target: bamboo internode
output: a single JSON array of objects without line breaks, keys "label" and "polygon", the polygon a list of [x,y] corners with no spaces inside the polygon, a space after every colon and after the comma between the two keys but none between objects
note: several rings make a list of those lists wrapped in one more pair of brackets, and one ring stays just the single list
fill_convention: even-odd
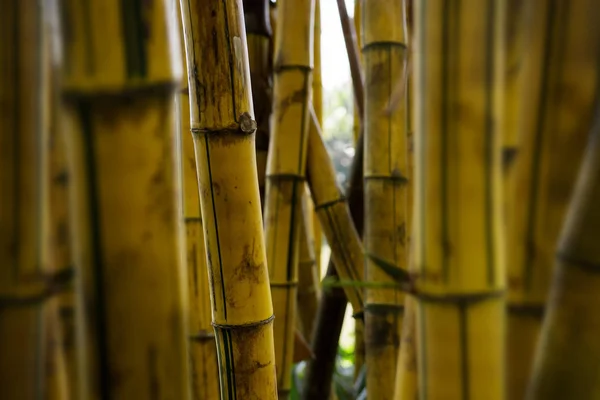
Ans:
[{"label": "bamboo internode", "polygon": [[[218,399],[220,395],[219,388],[219,368],[215,338],[212,321],[207,263],[198,184],[196,163],[193,137],[191,132],[189,91],[186,73],[182,80],[182,88],[175,96],[176,107],[179,111],[178,138],[178,146],[181,152],[182,206],[181,218],[185,226],[186,234],[186,253],[188,292],[189,298],[189,328],[188,332],[189,346],[191,395],[193,399]],[[183,66],[187,66],[183,28],[179,23],[181,54]],[[176,8],[178,22],[181,22],[181,14],[179,4]]]},{"label": "bamboo internode", "polygon": [[501,75],[498,67],[502,62],[503,2],[495,0],[452,2],[430,0],[415,3],[415,127],[415,209],[414,261],[417,275],[417,317],[419,381],[419,397],[430,399],[470,398],[491,400],[504,398],[504,294],[505,280],[501,210],[501,174],[500,137],[492,121],[502,116]]},{"label": "bamboo internode", "polygon": [[53,290],[50,278],[42,268],[41,227],[41,183],[42,175],[39,145],[47,140],[47,129],[42,113],[42,100],[47,89],[44,79],[45,58],[43,53],[47,48],[44,43],[41,5],[34,1],[3,1],[0,5],[0,105],[0,192],[1,196],[0,215],[0,397],[10,399],[26,399],[40,397],[43,391],[43,305]]},{"label": "bamboo internode", "polygon": [[184,267],[182,261],[184,237],[179,217],[180,184],[177,170],[179,163],[175,133],[177,116],[173,99],[181,80],[181,66],[174,10],[164,1],[146,3],[112,1],[69,2],[61,3],[62,46],[64,57],[62,85],[64,129],[66,136],[69,167],[72,172],[71,203],[74,260],[77,266],[77,307],[78,341],[81,348],[78,398],[189,398],[187,350],[187,298]]},{"label": "bamboo internode", "polygon": [[274,326],[279,398],[287,398],[291,386],[291,367],[293,355],[293,336],[296,323],[299,244],[301,209],[301,200],[304,188],[309,112],[309,104],[312,88],[313,44],[314,0],[288,0],[278,4],[274,54],[273,117],[267,165],[267,182],[265,208],[265,233],[269,271],[276,321]]},{"label": "bamboo internode", "polygon": [[[403,79],[407,65],[407,36],[402,2],[397,2],[392,5],[384,2],[367,0],[363,2],[362,19],[362,34],[365,87],[365,115],[364,119],[365,151],[364,183],[365,199],[365,225],[364,240],[366,271],[365,280],[369,283],[393,283],[393,279],[379,264],[383,262],[406,271],[408,259],[407,224],[408,205],[407,188],[409,179],[408,162],[408,106],[405,95],[398,108],[386,116],[381,113],[387,108],[397,81]],[[370,395],[382,400],[393,398],[395,373],[400,342],[401,325],[404,307],[404,297],[398,288],[367,288],[365,310],[365,338],[367,373],[367,389]]]},{"label": "bamboo internode", "polygon": [[528,22],[527,39],[531,48],[523,63],[523,90],[518,129],[519,149],[512,168],[513,182],[508,195],[509,207],[508,264],[508,387],[513,398],[523,398],[530,378],[536,379],[535,375],[531,375],[533,359],[551,283],[557,243],[569,204],[589,133],[595,118],[599,79],[598,72],[600,38],[598,28],[591,28],[596,22],[590,1],[569,2],[557,0],[538,5]]},{"label": "bamboo internode", "polygon": [[[262,227],[254,138],[256,127],[253,114],[248,57],[240,0],[220,2],[198,0],[181,3],[186,47],[191,113],[191,128],[194,138],[202,214],[206,246],[213,321],[219,358],[221,399],[277,399],[273,329],[273,312]],[[212,48],[205,43],[214,43]]]}]

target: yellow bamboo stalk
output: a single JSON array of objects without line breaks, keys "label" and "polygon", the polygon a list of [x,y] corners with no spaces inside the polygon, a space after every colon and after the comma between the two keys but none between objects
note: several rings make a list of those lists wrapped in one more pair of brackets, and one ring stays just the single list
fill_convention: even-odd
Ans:
[{"label": "yellow bamboo stalk", "polygon": [[529,22],[528,51],[523,66],[523,95],[518,127],[519,152],[512,167],[513,186],[507,195],[509,204],[508,267],[508,380],[509,398],[523,398],[529,381],[536,344],[542,323],[545,305],[551,280],[556,245],[565,216],[596,108],[598,76],[596,71],[599,59],[600,39],[597,29],[589,29],[597,21],[587,16],[594,13],[591,0],[574,2],[556,0],[537,4]]},{"label": "yellow bamboo stalk", "polygon": [[305,338],[310,339],[312,335],[314,322],[317,310],[319,298],[319,286],[320,278],[315,258],[313,230],[313,218],[314,208],[311,207],[312,201],[307,188],[302,195],[301,203],[302,205],[302,213],[300,219],[299,256],[298,265],[298,291],[297,295],[298,307],[298,315],[300,330]]},{"label": "yellow bamboo stalk", "polygon": [[[190,122],[190,103],[187,74],[184,74],[181,91],[175,95],[176,106],[179,111],[179,146],[181,153],[181,169],[183,196],[182,218],[186,231],[186,252],[187,274],[189,301],[189,333],[190,375],[192,398],[206,400],[216,399],[220,398],[219,384],[219,366],[214,331],[211,323],[212,321],[209,284],[199,192],[194,145]],[[182,65],[187,66],[182,25],[179,25]],[[177,5],[178,21],[181,21],[181,14],[179,5]]]},{"label": "yellow bamboo stalk", "polygon": [[[600,304],[598,293],[600,286],[600,255],[598,247],[600,216],[598,209],[600,202],[600,134],[598,121],[599,109],[596,103],[593,121],[587,118],[578,122],[592,129],[591,137],[564,225],[562,229],[556,255],[556,263],[548,305],[536,353],[532,377],[526,398],[531,400],[578,399],[600,399],[600,383],[598,379],[598,360],[600,356],[600,345],[597,339],[600,335],[600,316],[597,311]],[[580,26],[576,28],[570,14],[563,14],[575,31],[579,30],[591,33],[598,37],[598,16],[592,12],[593,6],[591,1],[569,2],[559,2],[569,7]],[[581,63],[575,75],[571,75],[574,83],[585,79],[595,87],[592,81],[598,82],[598,71],[587,67],[586,63]],[[592,55],[597,48],[595,39],[591,44]],[[588,57],[587,52],[578,53],[578,57]],[[572,108],[573,116],[578,112],[578,108]],[[579,10],[588,12],[579,15]]]},{"label": "yellow bamboo stalk", "polygon": [[42,306],[49,290],[41,263],[40,229],[41,217],[41,165],[38,147],[45,142],[46,127],[42,115],[42,100],[44,96],[44,52],[42,14],[41,4],[34,1],[2,1],[0,5],[0,116],[0,193],[2,197],[0,210],[0,398],[13,399],[33,399],[43,396],[43,319]]},{"label": "yellow bamboo stalk", "polygon": [[[323,96],[322,73],[321,48],[321,0],[315,0],[314,27],[314,37],[313,56],[314,62],[312,92],[312,102],[319,125],[323,127]],[[317,213],[314,209],[314,204],[309,196],[309,203],[308,207],[312,207],[313,228],[314,254],[315,261],[318,272],[319,281],[324,271],[321,258],[323,242],[323,234]]]},{"label": "yellow bamboo stalk", "polygon": [[[44,100],[43,115],[48,128],[47,140],[43,145],[41,159],[43,173],[42,180],[42,260],[45,270],[56,276],[62,276],[66,279],[74,275],[70,242],[68,186],[69,177],[64,136],[61,128],[59,111],[60,99],[59,71],[55,41],[47,40],[47,58],[44,63],[48,89]],[[45,362],[46,385],[44,398],[62,400],[76,397],[77,389],[74,308],[74,293],[71,279],[45,306],[45,348],[44,352]],[[56,9],[53,2],[45,2],[44,7],[44,33],[49,39],[57,27],[55,17]]]},{"label": "yellow bamboo stalk", "polygon": [[256,129],[253,113],[247,48],[240,0],[217,2],[210,0],[181,1],[188,70],[188,82],[190,90],[191,126],[195,144],[197,169],[208,265],[213,321],[218,351],[221,399],[277,399],[273,329],[273,312],[263,236],[256,163],[254,134]]},{"label": "yellow bamboo stalk", "polygon": [[187,300],[185,269],[183,263],[183,230],[179,215],[180,179],[177,172],[179,161],[175,138],[177,116],[173,100],[182,78],[174,6],[167,1],[147,2],[98,1],[67,1],[61,3],[64,61],[62,96],[69,169],[72,173],[71,206],[74,257],[78,270],[76,311],[78,340],[81,349],[78,399],[118,398],[189,398],[189,379],[187,355]]},{"label": "yellow bamboo stalk", "polygon": [[[413,399],[418,398],[417,351],[416,316],[415,309],[416,305],[414,297],[406,296],[404,302],[404,315],[400,340],[400,348],[396,370],[394,400]],[[414,251],[413,228],[413,218],[414,174],[414,104],[414,70],[412,66],[414,58],[414,43],[413,6],[412,0],[404,0],[403,4],[408,34],[408,55],[407,74],[404,87],[408,112],[407,118],[408,161],[407,208],[407,241],[409,245],[409,271],[414,273],[414,264],[412,260]]]},{"label": "yellow bamboo stalk", "polygon": [[272,59],[271,49],[272,33],[269,0],[244,0],[244,11],[252,89],[252,95],[257,125],[256,138],[256,155],[261,204],[264,205],[264,198],[266,186],[266,171],[270,129],[270,118],[272,110]]},{"label": "yellow bamboo stalk", "polygon": [[361,241],[352,220],[346,198],[342,193],[336,183],[335,171],[322,138],[316,115],[311,111],[308,141],[308,150],[306,166],[307,176],[312,198],[325,236],[331,248],[331,257],[334,263],[346,296],[353,308],[357,323],[361,323],[364,305],[364,295],[360,284],[363,280],[363,250]]},{"label": "yellow bamboo stalk", "polygon": [[504,298],[505,277],[503,251],[500,138],[493,122],[502,116],[502,75],[499,67],[503,62],[503,20],[504,2],[473,0],[458,2],[430,0],[415,3],[415,97],[416,117],[414,262],[419,279],[417,283],[417,312],[419,395],[421,399],[505,399]]},{"label": "yellow bamboo stalk", "polygon": [[279,398],[288,398],[291,385],[291,371],[294,331],[297,309],[297,299],[300,204],[304,186],[310,93],[312,89],[314,0],[288,0],[277,5],[277,28],[274,58],[273,121],[267,166],[267,184],[265,208],[265,233],[270,280],[276,321],[274,325],[276,358]]},{"label": "yellow bamboo stalk", "polygon": [[[397,80],[403,78],[407,64],[407,45],[403,7],[401,2],[383,2],[376,0],[365,0],[362,18],[363,45],[362,49],[365,81],[365,163],[364,171],[365,209],[365,227],[364,242],[366,262],[366,282],[378,284],[394,284],[393,278],[379,265],[384,262],[407,271],[408,252],[407,231],[408,139],[408,108],[405,95],[400,106],[392,114],[382,115],[389,103]],[[392,399],[394,394],[397,358],[399,349],[404,297],[398,289],[388,288],[367,288],[365,307],[365,338],[367,373],[367,389],[370,396],[379,399]]]},{"label": "yellow bamboo stalk", "polygon": [[[364,324],[357,323],[354,330],[355,335],[354,358],[354,377],[357,378],[365,362],[365,355]],[[362,1],[355,1],[354,6],[354,12],[353,19],[356,36],[356,41],[358,49],[362,49],[362,30],[361,26],[362,16]],[[360,115],[356,104],[353,104],[353,141],[355,146],[362,131],[361,128],[361,123],[363,116]],[[362,58],[362,52],[357,52],[361,66],[363,65]],[[320,120],[321,126],[323,126],[321,121]]]}]

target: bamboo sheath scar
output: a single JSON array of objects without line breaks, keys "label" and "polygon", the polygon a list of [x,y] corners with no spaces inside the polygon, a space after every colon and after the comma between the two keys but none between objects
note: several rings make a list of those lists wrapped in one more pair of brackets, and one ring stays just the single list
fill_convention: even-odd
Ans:
[{"label": "bamboo sheath scar", "polygon": [[113,399],[148,398],[189,399],[187,335],[187,306],[182,225],[179,216],[180,179],[177,173],[180,163],[176,147],[176,112],[173,99],[181,80],[181,68],[175,14],[167,1],[140,3],[103,1],[68,1],[61,3],[64,63],[62,84],[64,129],[66,136],[69,169],[72,173],[70,199],[74,258],[78,274],[76,303],[78,343],[83,352],[80,356],[79,393],[74,397],[85,399]]},{"label": "bamboo sheath scar", "polygon": [[266,261],[257,177],[254,134],[256,127],[253,115],[248,58],[241,1],[224,1],[199,0],[195,1],[180,1],[185,38],[190,96],[191,128],[194,139],[201,206],[207,257],[213,321],[218,352],[221,399],[277,399],[273,329],[273,312]]},{"label": "bamboo sheath scar", "polygon": [[509,388],[513,398],[523,398],[530,376],[534,353],[543,318],[551,280],[557,242],[571,196],[588,136],[596,111],[600,42],[599,29],[591,28],[596,22],[590,1],[571,2],[556,0],[537,5],[529,23],[528,41],[530,48],[523,64],[523,93],[518,136],[520,137],[519,152],[512,167],[513,186],[507,195],[510,204],[508,245],[508,354]]},{"label": "bamboo sheath scar", "polygon": [[470,0],[459,2],[428,0],[415,3],[415,125],[415,210],[414,261],[417,275],[417,324],[419,395],[420,399],[503,399],[505,390],[504,307],[505,272],[503,255],[500,137],[493,122],[502,116],[502,76],[499,71],[503,61],[503,1]]},{"label": "bamboo sheath scar", "polygon": [[[407,49],[404,14],[402,2],[389,3],[376,0],[364,0],[362,18],[363,59],[365,82],[365,113],[364,122],[365,158],[364,162],[365,220],[364,242],[366,271],[365,280],[369,283],[394,284],[392,277],[379,265],[383,262],[407,272],[408,250],[407,236],[408,136],[406,93],[400,107],[390,114],[382,115],[389,103],[398,79],[403,79],[407,65]],[[365,338],[367,373],[367,388],[369,395],[381,400],[393,398],[395,373],[399,349],[404,297],[399,289],[367,287],[365,306]]]},{"label": "bamboo sheath scar", "polygon": [[54,290],[52,277],[43,269],[41,247],[41,186],[42,175],[39,148],[46,141],[47,128],[42,117],[42,102],[45,90],[44,71],[45,58],[43,53],[47,48],[44,43],[41,5],[34,1],[3,1],[0,6],[0,127],[0,351],[0,398],[15,399],[39,398],[44,394],[43,359],[43,305]]},{"label": "bamboo sheath scar", "polygon": [[[190,106],[187,74],[183,75],[181,91],[175,95],[176,106],[179,111],[178,138],[181,155],[182,201],[182,217],[186,232],[186,252],[187,274],[189,301],[189,329],[188,334],[189,342],[190,378],[192,399],[203,400],[211,400],[220,398],[219,379],[219,368],[215,338],[212,321],[208,273],[197,174],[194,144],[190,126]],[[179,23],[181,53],[183,66],[187,65],[182,27]],[[176,5],[177,20],[181,21],[180,5]]]},{"label": "bamboo sheath scar", "polygon": [[265,235],[271,287],[275,318],[274,329],[279,398],[287,398],[291,385],[291,368],[293,357],[293,341],[297,309],[298,258],[301,210],[301,199],[304,188],[310,95],[312,90],[313,34],[314,0],[289,0],[278,4],[274,54],[274,75],[272,127],[267,165],[267,183],[265,199]]}]

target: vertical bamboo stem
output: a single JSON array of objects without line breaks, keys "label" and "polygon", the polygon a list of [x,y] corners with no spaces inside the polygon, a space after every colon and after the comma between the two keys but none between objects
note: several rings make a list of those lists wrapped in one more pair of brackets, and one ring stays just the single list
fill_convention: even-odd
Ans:
[{"label": "vertical bamboo stem", "polygon": [[293,358],[293,342],[297,308],[298,258],[300,203],[304,188],[310,95],[312,90],[313,42],[314,0],[289,0],[277,5],[277,28],[274,59],[273,124],[269,147],[265,217],[265,233],[270,280],[276,321],[274,327],[279,399],[287,398],[291,385],[291,366]]},{"label": "vertical bamboo stem", "polygon": [[207,255],[213,320],[218,350],[221,399],[277,399],[273,329],[273,310],[266,261],[256,163],[255,140],[256,124],[254,120],[246,39],[241,0],[214,1],[210,0],[181,1],[186,47],[191,113],[191,128],[194,138],[202,214]]},{"label": "vertical bamboo stem", "polygon": [[[321,0],[315,0],[314,35],[313,58],[314,60],[312,102],[319,125],[323,127],[323,96],[322,73],[321,46]],[[312,207],[313,231],[312,235],[314,242],[313,246],[314,250],[314,255],[319,281],[322,275],[323,267],[321,258],[323,242],[323,234],[317,213],[314,209],[314,205],[309,196],[309,203],[308,207]]]},{"label": "vertical bamboo stem", "polygon": [[[45,307],[46,341],[44,357],[46,361],[46,389],[44,398],[62,400],[77,397],[77,379],[74,310],[75,295],[70,277],[74,276],[74,270],[70,242],[68,189],[69,177],[66,155],[66,145],[60,121],[60,74],[56,48],[57,42],[53,40],[46,40],[47,58],[45,62],[47,85],[47,95],[44,99],[43,115],[46,121],[48,129],[47,140],[43,143],[41,159],[43,173],[42,188],[42,258],[45,269],[55,276],[62,276],[69,281]],[[44,6],[44,33],[49,39],[56,31],[56,3],[46,2]]]},{"label": "vertical bamboo stem", "polygon": [[183,260],[183,232],[179,217],[180,179],[176,170],[180,163],[175,146],[176,114],[173,99],[181,80],[181,67],[174,9],[165,1],[148,2],[87,1],[68,1],[61,3],[64,61],[64,71],[62,93],[69,168],[72,172],[71,205],[73,249],[78,272],[76,307],[79,343],[84,352],[80,357],[80,389],[77,399],[123,398],[189,398],[187,350],[187,298]]},{"label": "vertical bamboo stem", "polygon": [[44,96],[44,84],[43,80],[44,56],[42,13],[41,5],[34,1],[3,1],[0,5],[0,126],[0,193],[2,198],[0,212],[0,397],[10,399],[31,399],[41,397],[43,393],[43,342],[44,338],[42,306],[49,290],[41,263],[41,239],[40,233],[41,213],[41,162],[38,148],[44,143],[46,130],[42,116],[42,100]]},{"label": "vertical bamboo stem", "polygon": [[[390,114],[382,115],[389,103],[397,81],[403,78],[407,64],[407,45],[402,2],[388,3],[377,1],[365,0],[363,4],[363,56],[365,76],[365,150],[364,184],[365,194],[365,228],[364,241],[366,261],[366,282],[393,284],[393,279],[381,268],[379,259],[406,271],[408,258],[407,227],[408,141],[406,92],[400,106]],[[404,297],[398,289],[382,288],[367,288],[366,293],[365,318],[365,337],[367,372],[367,388],[369,395],[379,399],[392,399],[394,394],[394,382],[400,339]]]},{"label": "vertical bamboo stem", "polygon": [[271,46],[273,39],[270,12],[269,0],[244,0],[244,13],[247,38],[253,101],[257,125],[256,138],[256,152],[259,186],[262,206],[265,207],[266,173],[270,131],[273,93],[272,84],[272,59]]},{"label": "vertical bamboo stem", "polygon": [[[219,366],[214,331],[211,323],[212,319],[207,264],[199,192],[194,143],[191,131],[190,118],[190,103],[187,73],[183,75],[182,88],[175,96],[176,107],[179,111],[179,146],[181,153],[181,171],[183,195],[182,218],[186,231],[186,256],[189,302],[189,333],[190,375],[192,398],[200,400],[218,399],[220,395],[219,386]],[[183,27],[179,24],[182,65],[187,66],[183,33]],[[177,19],[181,21],[180,5],[177,5],[176,10],[178,14]]]},{"label": "vertical bamboo stem", "polygon": [[[600,202],[600,127],[598,119],[599,111],[597,104],[594,110],[594,124],[591,137],[562,232],[556,254],[556,263],[548,305],[536,353],[532,377],[526,398],[534,400],[539,399],[549,400],[570,398],[583,400],[600,398],[600,385],[598,381],[598,361],[600,357],[600,346],[597,339],[600,334],[600,317],[597,311],[600,304],[598,293],[600,286],[600,255],[598,251],[600,216],[598,209]],[[579,14],[580,29],[592,32],[598,37],[597,16],[590,12],[591,2],[568,2],[574,15],[579,7],[586,10],[587,14]],[[577,70],[577,74],[582,73],[582,78],[597,75],[597,71],[585,67]]]},{"label": "vertical bamboo stem", "polygon": [[418,335],[419,395],[421,399],[504,399],[504,376],[504,294],[505,280],[501,210],[501,176],[500,137],[493,122],[502,116],[502,75],[498,73],[503,62],[503,2],[472,0],[457,2],[430,0],[416,3],[415,18],[416,35],[415,56],[416,106],[415,247],[414,259],[418,275],[417,331]]},{"label": "vertical bamboo stem", "polygon": [[[407,120],[408,162],[407,207],[407,241],[409,245],[409,272],[414,273],[414,265],[412,261],[414,250],[413,228],[414,192],[414,119],[413,115],[415,111],[414,91],[414,57],[413,53],[414,47],[413,0],[404,0],[403,3],[408,35],[408,52],[407,75],[404,88],[406,92]],[[418,398],[417,353],[416,312],[416,300],[411,296],[406,296],[404,300],[404,317],[402,322],[401,341],[396,371],[394,399],[397,400]]]},{"label": "vertical bamboo stem", "polygon": [[573,2],[557,0],[536,5],[528,24],[530,31],[528,36],[529,46],[523,69],[523,94],[518,128],[519,152],[512,167],[513,181],[508,200],[510,204],[508,270],[509,295],[508,300],[508,380],[511,398],[523,398],[530,376],[534,354],[544,314],[557,242],[574,186],[575,180],[596,110],[600,41],[599,30],[591,27],[596,25],[591,1]]}]

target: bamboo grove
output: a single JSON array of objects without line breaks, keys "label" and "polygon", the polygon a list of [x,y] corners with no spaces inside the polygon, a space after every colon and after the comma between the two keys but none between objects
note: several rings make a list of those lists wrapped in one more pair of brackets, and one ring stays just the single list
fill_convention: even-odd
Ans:
[{"label": "bamboo grove", "polygon": [[[3,0],[0,4],[0,399],[32,399],[361,400],[503,400],[600,400],[600,78],[600,17],[594,0],[153,0]],[[327,70],[340,68],[325,61],[326,13],[337,6],[350,71],[353,157],[345,184],[341,186],[328,143]],[[353,366],[345,379],[338,348],[348,305],[354,321]]]}]

